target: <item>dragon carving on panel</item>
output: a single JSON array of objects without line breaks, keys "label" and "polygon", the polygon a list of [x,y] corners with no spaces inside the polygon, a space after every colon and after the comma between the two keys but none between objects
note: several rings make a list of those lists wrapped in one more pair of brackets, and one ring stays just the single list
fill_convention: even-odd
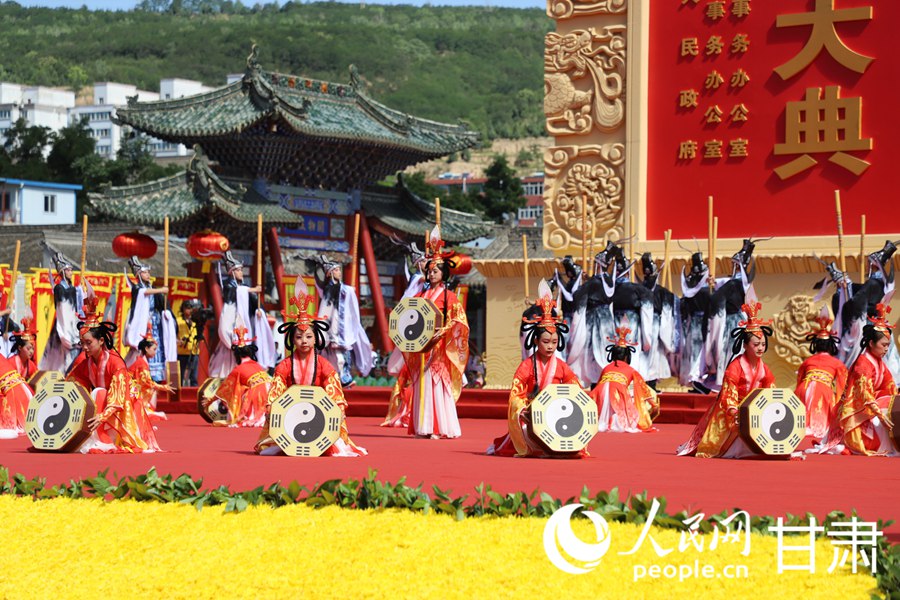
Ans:
[{"label": "dragon carving on panel", "polygon": [[576,30],[563,35],[553,32],[545,36],[545,87],[544,110],[550,135],[578,135],[590,132],[593,128],[605,133],[613,132],[624,124],[625,108],[624,98],[626,26],[616,25],[599,29]]},{"label": "dragon carving on panel", "polygon": [[798,294],[789,298],[783,310],[774,316],[772,344],[773,344],[776,355],[792,366],[797,367],[810,355],[806,336],[814,329],[815,323],[814,319],[820,313],[813,298],[806,295]]},{"label": "dragon carving on panel", "polygon": [[[621,142],[603,145],[561,146],[550,148],[545,156],[545,177],[544,244],[549,250],[562,251],[581,246],[583,234],[586,239],[595,239],[602,236],[614,241],[623,238],[624,226],[623,206],[625,147]],[[587,216],[586,221],[582,219],[583,209]]]},{"label": "dragon carving on panel", "polygon": [[598,14],[622,14],[626,13],[627,7],[627,0],[548,0],[547,5],[547,15],[552,18],[557,19],[566,19],[575,16],[584,16]]}]

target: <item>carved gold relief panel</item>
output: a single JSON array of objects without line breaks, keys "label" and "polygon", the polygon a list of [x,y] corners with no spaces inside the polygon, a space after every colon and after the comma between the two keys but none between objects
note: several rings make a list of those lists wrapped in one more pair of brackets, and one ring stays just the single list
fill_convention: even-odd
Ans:
[{"label": "carved gold relief panel", "polygon": [[627,5],[627,0],[548,0],[547,5],[547,15],[552,18],[557,19],[566,19],[575,16],[583,16],[599,14],[622,14],[626,13]]},{"label": "carved gold relief panel", "polygon": [[584,135],[594,130],[607,133],[617,130],[624,124],[625,110],[624,100],[626,57],[626,26],[617,25],[598,29],[576,30],[566,34],[550,33],[545,37],[545,89],[544,108],[548,132],[552,135]]},{"label": "carved gold relief panel", "polygon": [[810,355],[806,336],[814,329],[815,323],[814,319],[820,311],[813,298],[806,295],[798,294],[789,298],[783,310],[775,314],[773,325],[774,336],[771,342],[777,356],[794,367],[798,367]]},{"label": "carved gold relief panel", "polygon": [[[588,240],[604,235],[613,240],[622,239],[624,229],[623,222],[625,145],[620,143],[613,144],[551,147],[545,155],[544,222],[543,241],[546,248],[556,251],[564,251],[576,246],[580,248],[583,234]],[[583,221],[583,210],[588,217]]]}]

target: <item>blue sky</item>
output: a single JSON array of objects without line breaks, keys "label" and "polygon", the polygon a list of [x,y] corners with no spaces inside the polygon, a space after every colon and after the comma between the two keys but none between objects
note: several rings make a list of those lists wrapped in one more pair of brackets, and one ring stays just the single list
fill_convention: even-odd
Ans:
[{"label": "blue sky", "polygon": [[[451,6],[486,6],[522,8],[544,8],[547,0],[430,0],[430,2],[426,0],[365,0],[366,4],[410,4],[420,6],[427,3],[436,6],[442,5]],[[133,8],[140,0],[16,0],[20,5],[30,7],[34,6],[79,8],[84,5],[91,9],[114,10],[127,10]],[[336,0],[350,4],[358,4],[360,0]],[[243,0],[245,5],[252,6],[257,0]],[[259,0],[263,3],[268,3],[272,0]]]}]

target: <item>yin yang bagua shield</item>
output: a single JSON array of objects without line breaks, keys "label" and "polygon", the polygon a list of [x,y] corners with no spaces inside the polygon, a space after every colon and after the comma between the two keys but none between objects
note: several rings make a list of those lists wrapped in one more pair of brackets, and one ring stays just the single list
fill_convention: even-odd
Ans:
[{"label": "yin yang bagua shield", "polygon": [[65,377],[63,373],[59,371],[49,370],[39,370],[28,381],[28,385],[36,392],[45,385],[50,384],[64,380]]},{"label": "yin yang bagua shield", "polygon": [[403,352],[415,353],[424,351],[435,339],[435,333],[443,324],[443,316],[434,303],[424,297],[409,297],[400,301],[391,312],[389,322],[389,334],[395,345]]},{"label": "yin yang bagua shield", "polygon": [[216,398],[216,393],[223,380],[222,378],[207,378],[198,389],[197,396],[198,411],[201,417],[209,423],[228,420],[228,413],[226,402]]},{"label": "yin yang bagua shield", "polygon": [[757,453],[773,456],[781,456],[790,455],[800,444],[806,433],[806,413],[805,406],[789,388],[764,388],[751,391],[741,404],[739,410],[739,427],[741,437],[748,446]]},{"label": "yin yang bagua shield", "polygon": [[95,405],[89,393],[78,383],[67,381],[59,381],[52,383],[46,383],[30,400],[26,416],[25,432],[35,450],[65,452],[74,452],[90,435],[87,422],[95,414]]},{"label": "yin yang bagua shield", "polygon": [[582,451],[598,431],[598,412],[596,402],[576,384],[555,384],[547,387],[536,396],[529,407],[533,432],[539,441],[551,451],[568,453]]},{"label": "yin yang bagua shield", "polygon": [[900,423],[900,402],[897,401],[899,396],[895,395],[891,399],[888,409],[887,414],[893,425],[891,429],[891,437],[896,450],[900,451],[900,427],[898,427],[898,423]]},{"label": "yin yang bagua shield", "polygon": [[269,435],[286,455],[293,456],[315,457],[319,456],[335,443],[339,437],[342,414],[340,407],[327,394],[323,388],[316,386],[305,386],[295,385],[290,387],[272,403],[269,418]]}]

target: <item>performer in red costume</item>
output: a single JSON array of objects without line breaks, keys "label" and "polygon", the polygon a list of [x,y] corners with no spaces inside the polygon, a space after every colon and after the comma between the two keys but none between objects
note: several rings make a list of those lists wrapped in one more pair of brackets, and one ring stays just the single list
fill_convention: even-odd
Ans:
[{"label": "performer in red costume", "polygon": [[833,421],[837,404],[843,394],[849,372],[842,362],[837,359],[839,338],[831,328],[833,321],[828,315],[828,308],[823,308],[822,313],[815,319],[819,327],[808,335],[806,340],[810,342],[810,351],[812,355],[803,362],[798,370],[795,394],[806,406],[806,433],[820,439],[827,437],[829,423]]},{"label": "performer in red costume", "polygon": [[616,327],[616,339],[610,338],[613,344],[606,347],[609,363],[603,370],[599,381],[590,394],[598,404],[599,422],[599,432],[628,432],[632,433],[656,431],[652,424],[651,411],[658,411],[659,405],[655,392],[648,386],[643,378],[630,364],[635,344],[629,342],[628,337],[631,331],[628,327]]},{"label": "performer in red costume", "polygon": [[106,452],[136,453],[161,451],[142,400],[122,358],[114,350],[113,334],[116,330],[116,325],[109,322],[101,322],[97,314],[97,299],[89,285],[83,307],[83,321],[78,324],[83,351],[67,376],[67,380],[78,382],[90,392],[95,404],[95,416],[87,421],[93,435],[78,450],[83,453]]},{"label": "performer in red costume", "polygon": [[[346,423],[346,402],[338,375],[332,365],[318,353],[326,346],[324,334],[328,326],[326,322],[313,317],[308,312],[310,298],[302,291],[305,285],[299,277],[295,285],[296,295],[290,299],[290,305],[296,308],[297,312],[283,311],[284,322],[279,328],[279,333],[284,333],[284,344],[286,356],[276,367],[268,398],[268,407],[293,385],[311,385],[323,388],[328,396],[340,407],[344,417],[341,422],[339,439],[324,452],[323,456],[355,457],[368,454],[365,449],[354,444],[349,435]],[[255,446],[256,453],[268,455],[280,453],[280,449],[269,434],[267,410],[266,424]]]},{"label": "performer in red costume", "polygon": [[[569,384],[580,385],[578,378],[565,362],[556,356],[557,349],[563,350],[568,327],[563,318],[558,316],[549,286],[542,280],[539,286],[539,297],[535,304],[537,308],[535,317],[522,320],[525,324],[525,346],[533,351],[531,356],[522,361],[516,371],[510,389],[508,416],[508,433],[495,439],[493,443],[487,450],[487,454],[501,456],[536,457],[558,456],[547,451],[531,433],[530,410],[531,403],[541,390],[553,384]],[[578,452],[577,457],[588,456],[587,449]]]},{"label": "performer in red costume", "polygon": [[27,383],[27,378],[36,373],[36,366],[33,360],[34,352],[34,341],[36,333],[32,319],[27,317],[22,319],[22,329],[11,338],[18,351],[8,359],[0,357],[0,439],[12,439],[24,433],[26,415],[29,402],[33,395],[33,391]]},{"label": "performer in red costume", "polygon": [[755,454],[739,437],[738,409],[742,401],[755,389],[774,387],[774,377],[762,358],[767,348],[767,339],[773,333],[769,325],[772,321],[765,321],[757,316],[762,305],[757,302],[752,304],[744,304],[741,309],[749,317],[732,330],[731,335],[734,340],[732,351],[733,356],[743,349],[737,357],[732,358],[725,371],[722,388],[716,401],[703,416],[689,439],[677,449],[677,455],[709,458],[741,458]]},{"label": "performer in red costume", "polygon": [[890,307],[878,303],[875,315],[868,318],[869,323],[864,327],[860,344],[862,351],[854,363],[849,375],[845,393],[832,422],[827,440],[818,451],[823,453],[859,454],[869,456],[900,456],[891,441],[891,432],[894,426],[887,413],[891,401],[898,391],[885,359],[892,343],[892,328],[887,319]]},{"label": "performer in red costume", "polygon": [[15,353],[10,356],[10,360],[14,363],[19,374],[27,381],[37,373],[37,366],[34,359],[35,353],[35,344],[37,333],[33,318],[28,316],[22,318],[22,330],[13,334],[12,339]]},{"label": "performer in red costume", "polygon": [[154,420],[167,420],[167,416],[164,412],[156,411],[159,392],[175,392],[171,386],[157,383],[152,379],[149,361],[156,356],[159,346],[152,333],[152,323],[148,322],[147,331],[138,345],[138,354],[129,369],[133,382],[137,386],[139,396],[149,417]]},{"label": "performer in red costume", "polygon": [[228,422],[216,422],[220,425],[251,427],[263,427],[266,423],[266,412],[268,405],[268,396],[272,380],[265,368],[256,361],[257,347],[249,336],[249,330],[241,324],[239,318],[239,325],[234,331],[234,342],[231,347],[237,364],[216,391],[216,397],[228,405]]}]

